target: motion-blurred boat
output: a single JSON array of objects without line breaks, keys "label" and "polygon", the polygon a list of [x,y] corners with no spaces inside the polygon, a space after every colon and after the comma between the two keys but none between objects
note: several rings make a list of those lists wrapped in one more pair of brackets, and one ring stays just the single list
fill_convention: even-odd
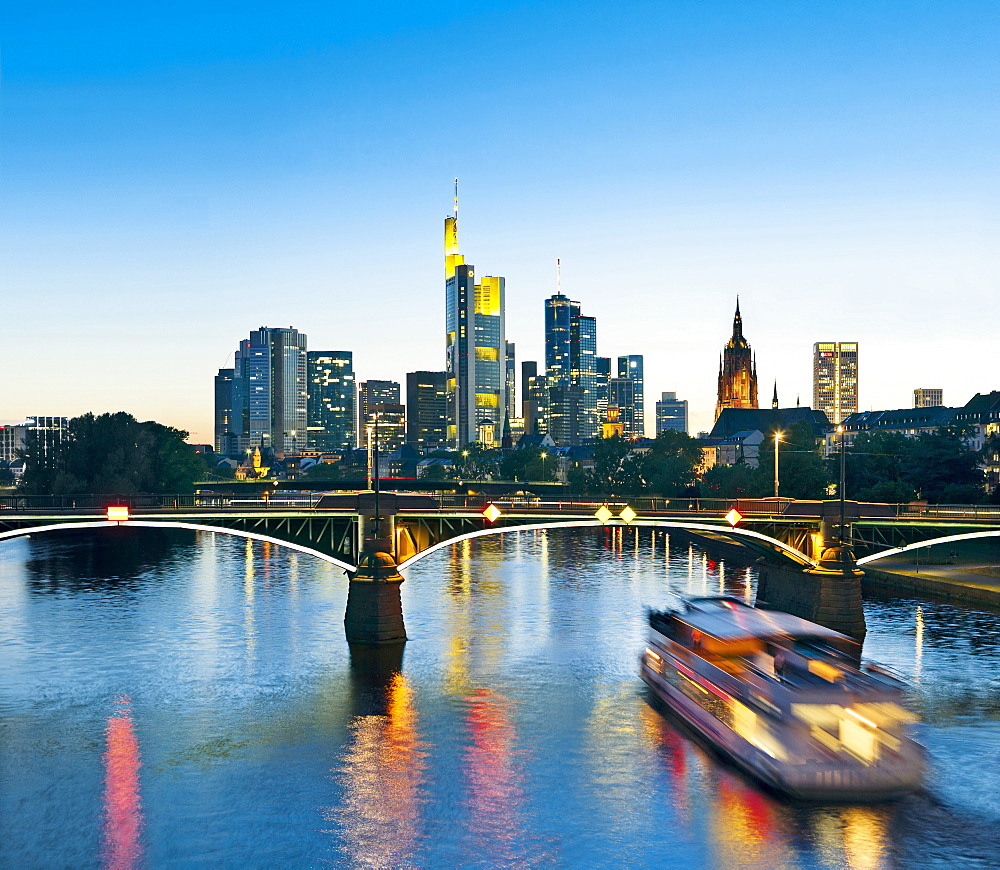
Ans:
[{"label": "motion-blurred boat", "polygon": [[668,707],[711,744],[739,766],[777,790],[805,799],[869,800],[895,797],[919,788],[923,775],[924,751],[910,736],[910,727],[917,717],[903,706],[905,684],[877,665],[860,666],[860,645],[850,637],[787,613],[755,609],[733,597],[687,599],[681,609],[649,612],[650,639],[641,657],[641,677]]}]

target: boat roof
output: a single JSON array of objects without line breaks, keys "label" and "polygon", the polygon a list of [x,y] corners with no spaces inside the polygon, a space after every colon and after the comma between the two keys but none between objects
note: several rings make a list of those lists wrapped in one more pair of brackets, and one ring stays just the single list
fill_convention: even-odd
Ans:
[{"label": "boat roof", "polygon": [[677,618],[703,633],[722,640],[756,637],[818,637],[850,642],[849,637],[826,627],[784,612],[755,609],[736,599],[719,597],[687,600],[687,610],[676,613]]}]

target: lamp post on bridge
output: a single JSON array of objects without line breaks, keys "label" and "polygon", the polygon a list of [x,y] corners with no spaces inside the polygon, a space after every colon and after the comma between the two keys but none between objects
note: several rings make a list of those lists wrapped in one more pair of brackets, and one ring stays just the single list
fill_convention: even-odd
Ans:
[{"label": "lamp post on bridge", "polygon": [[837,426],[837,431],[839,435],[840,457],[840,476],[838,488],[839,500],[839,517],[840,521],[839,534],[840,542],[842,546],[846,543],[844,539],[845,509],[845,482],[846,476],[845,472],[846,468],[845,440],[846,434],[845,427],[841,424]]},{"label": "lamp post on bridge", "polygon": [[779,498],[779,444],[781,437],[784,433],[777,429],[774,433],[774,497]]}]

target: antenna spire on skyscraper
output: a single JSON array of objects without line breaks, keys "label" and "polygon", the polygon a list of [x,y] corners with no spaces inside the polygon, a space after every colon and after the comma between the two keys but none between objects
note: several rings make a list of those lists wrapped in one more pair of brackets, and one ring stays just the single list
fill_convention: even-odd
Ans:
[{"label": "antenna spire on skyscraper", "polygon": [[560,258],[557,258],[557,294],[561,294],[561,263]]},{"label": "antenna spire on skyscraper", "polygon": [[454,181],[454,216],[457,222],[458,214],[459,201],[458,192],[458,183],[459,179],[456,177]]}]

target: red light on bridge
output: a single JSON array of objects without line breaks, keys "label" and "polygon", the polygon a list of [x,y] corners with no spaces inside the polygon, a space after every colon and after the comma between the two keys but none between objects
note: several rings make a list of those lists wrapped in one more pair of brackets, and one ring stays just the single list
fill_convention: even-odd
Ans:
[{"label": "red light on bridge", "polygon": [[109,506],[107,509],[107,520],[119,522],[129,520],[129,508],[126,506]]}]

